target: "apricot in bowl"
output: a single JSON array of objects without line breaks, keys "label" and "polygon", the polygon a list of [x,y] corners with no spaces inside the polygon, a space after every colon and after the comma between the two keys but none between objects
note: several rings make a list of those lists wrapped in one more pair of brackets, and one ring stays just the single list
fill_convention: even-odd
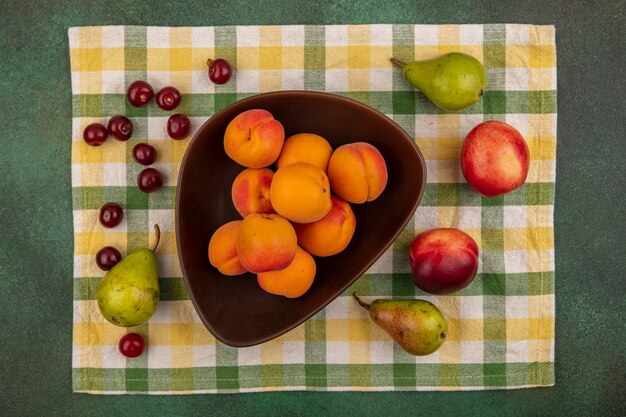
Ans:
[{"label": "apricot in bowl", "polygon": [[[331,302],[366,272],[395,240],[411,219],[425,190],[426,168],[424,159],[413,139],[395,122],[371,107],[347,98],[326,93],[299,91],[282,91],[257,95],[237,101],[213,115],[197,132],[189,144],[179,171],[176,198],[176,234],[178,255],[182,273],[191,300],[202,322],[217,339],[226,344],[238,347],[252,346],[273,339],[298,326]],[[312,133],[324,138],[335,150],[344,145],[362,142],[369,143],[380,152],[387,164],[386,186],[378,197],[366,203],[350,204],[357,224],[349,244],[341,252],[333,256],[315,257],[315,278],[308,290],[299,297],[276,296],[261,288],[255,274],[247,273],[226,277],[210,264],[206,253],[210,238],[221,225],[242,218],[235,208],[231,192],[234,180],[246,167],[233,161],[225,152],[224,135],[228,125],[237,115],[252,109],[265,109],[283,126],[285,139],[300,133]],[[244,163],[255,167],[274,163],[275,152],[268,152],[264,161],[252,160],[243,147]],[[262,276],[263,285],[270,288],[276,276]]]}]

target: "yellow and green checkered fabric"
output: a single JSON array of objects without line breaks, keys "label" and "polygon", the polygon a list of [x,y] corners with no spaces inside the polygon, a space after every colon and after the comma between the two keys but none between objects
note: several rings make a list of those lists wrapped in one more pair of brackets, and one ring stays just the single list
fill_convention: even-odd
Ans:
[{"label": "yellow and green checkered fabric", "polygon": [[[299,390],[477,390],[554,385],[554,259],[553,214],[556,150],[556,54],[553,27],[517,24],[457,25],[383,25],[175,27],[82,27],[69,29],[73,109],[72,168],[74,243],[73,388],[75,392],[172,394]],[[428,182],[423,200],[400,238],[350,289],[301,326],[275,340],[253,347],[236,349],[217,342],[200,322],[187,295],[177,258],[174,224],[175,186],[180,163],[189,141],[169,140],[165,127],[169,113],[159,109],[153,101],[144,108],[134,108],[125,101],[125,87],[136,79],[148,80],[156,89],[173,84],[184,96],[176,111],[191,117],[194,132],[213,113],[241,98],[274,90],[299,89],[329,92],[354,98],[390,116],[414,138],[427,160]],[[124,255],[149,243],[153,223],[161,225],[162,241],[158,254],[162,296],[157,311],[150,321],[131,330],[145,335],[148,348],[140,358],[127,360],[117,352],[117,341],[127,330],[104,322],[94,297],[102,274],[93,257],[105,244],[117,247]],[[461,175],[458,158],[463,137],[477,124],[490,118],[505,121],[518,129],[528,141],[532,159],[526,185],[502,197],[486,199],[473,192]],[[432,297],[415,288],[411,279],[407,248],[415,234],[434,227],[458,227],[473,236],[482,251],[476,280],[459,294]],[[468,52],[485,64],[489,88],[480,102],[458,114],[440,111],[404,80],[400,70],[390,67],[391,55],[403,60],[424,59],[452,51]],[[438,304],[449,320],[449,338],[439,351],[426,357],[413,357],[396,346],[349,296],[355,289],[366,298],[423,298]],[[126,114],[134,123],[135,133],[128,143],[109,139],[102,147],[88,147],[81,138],[84,127],[118,114]],[[136,187],[137,174],[143,167],[133,161],[130,150],[138,142],[149,142],[159,151],[156,166],[165,176],[164,188],[146,195]],[[205,63],[208,57],[225,57],[237,68],[232,81],[219,87],[208,81]],[[104,230],[98,223],[98,210],[105,202],[118,202],[126,212],[121,226]]]}]

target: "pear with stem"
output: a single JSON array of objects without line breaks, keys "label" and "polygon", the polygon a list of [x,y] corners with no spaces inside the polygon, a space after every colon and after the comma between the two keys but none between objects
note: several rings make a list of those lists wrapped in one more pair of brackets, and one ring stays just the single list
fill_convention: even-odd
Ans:
[{"label": "pear with stem", "polygon": [[134,251],[112,268],[101,281],[97,291],[97,300],[99,308],[105,319],[115,325],[125,327],[137,326],[148,320],[154,313],[160,298],[157,263],[157,259],[154,253],[158,246],[160,238],[160,228],[155,223],[154,227],[156,237],[154,245],[150,248],[144,248]]},{"label": "pear with stem", "polygon": [[470,55],[457,52],[452,52],[427,60],[406,63],[391,57],[392,64],[403,69],[404,76],[408,82],[418,89],[437,106],[448,111],[456,111],[461,110],[474,104],[482,97],[487,86],[485,71],[483,66],[477,59]]},{"label": "pear with stem", "polygon": [[398,345],[408,353],[421,356],[431,354],[441,347],[447,337],[447,321],[440,309],[430,302],[423,300],[416,300],[398,299],[394,300],[384,299],[377,299],[369,304],[363,301],[356,292],[352,294],[356,301],[364,308],[369,311],[370,318],[380,327],[387,332]]}]

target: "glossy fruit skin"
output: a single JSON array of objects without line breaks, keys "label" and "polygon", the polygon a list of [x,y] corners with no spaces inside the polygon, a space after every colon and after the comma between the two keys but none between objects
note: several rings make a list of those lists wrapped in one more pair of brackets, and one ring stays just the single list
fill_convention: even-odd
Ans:
[{"label": "glossy fruit skin", "polygon": [[126,333],[120,340],[118,346],[119,350],[121,354],[128,358],[135,358],[141,355],[145,348],[145,341],[142,335],[135,333]]},{"label": "glossy fruit skin", "polygon": [[92,123],[85,128],[83,132],[83,138],[85,142],[89,145],[94,147],[102,145],[106,140],[108,136],[108,132],[105,126],[101,124],[97,123]]},{"label": "glossy fruit skin", "polygon": [[409,249],[410,263],[414,282],[417,287],[429,293],[440,295],[450,294],[459,291],[471,283],[475,276],[478,266],[478,247],[475,241],[468,235],[460,230],[451,228],[439,228],[426,231],[416,236]]},{"label": "glossy fruit skin", "polygon": [[119,204],[110,202],[112,203],[105,203],[100,210],[99,216],[99,220],[102,225],[107,228],[111,228],[115,227],[120,224],[123,218],[123,209]]},{"label": "glossy fruit skin", "polygon": [[154,91],[152,87],[146,82],[141,80],[137,80],[130,84],[127,90],[127,98],[130,104],[136,107],[141,107],[147,104],[151,100],[154,95]]},{"label": "glossy fruit skin", "polygon": [[144,143],[139,143],[133,147],[132,154],[135,161],[141,164],[146,166],[150,165],[155,162],[157,157],[157,153],[156,149],[152,146],[148,144]]},{"label": "glossy fruit skin", "polygon": [[214,60],[209,59],[207,62],[208,67],[208,75],[210,80],[214,83],[220,85],[227,83],[231,79],[232,75],[232,68],[229,62],[224,59],[219,58]]},{"label": "glossy fruit skin", "polygon": [[175,109],[179,105],[181,101],[181,95],[178,89],[172,86],[168,86],[159,90],[156,95],[156,102],[159,108],[168,111]]},{"label": "glossy fruit skin", "polygon": [[173,139],[177,140],[181,140],[187,137],[189,133],[191,125],[189,118],[184,115],[180,114],[174,114],[168,119],[167,126],[167,131],[169,136]]},{"label": "glossy fruit skin", "polygon": [[161,173],[157,169],[153,168],[145,168],[138,176],[137,185],[140,190],[147,193],[153,192],[159,189],[163,186],[163,179]]},{"label": "glossy fruit skin", "polygon": [[104,271],[108,271],[119,262],[122,258],[120,252],[115,248],[111,246],[105,246],[97,252],[96,257],[96,263],[100,269]]},{"label": "glossy fruit skin", "polygon": [[133,132],[133,125],[131,121],[126,117],[122,115],[118,115],[113,117],[108,121],[107,128],[108,132],[116,139],[120,141],[126,141],[132,136]]},{"label": "glossy fruit skin", "polygon": [[500,121],[490,120],[479,124],[470,131],[463,142],[460,158],[461,169],[464,177],[472,188],[484,197],[496,197],[510,192],[522,186],[527,178],[530,165],[530,152],[527,144],[520,132],[512,126]]}]

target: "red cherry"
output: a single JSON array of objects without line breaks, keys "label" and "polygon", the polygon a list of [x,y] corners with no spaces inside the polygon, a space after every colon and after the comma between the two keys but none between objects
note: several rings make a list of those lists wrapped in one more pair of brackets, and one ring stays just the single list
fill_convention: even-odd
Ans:
[{"label": "red cherry", "polygon": [[122,141],[126,141],[132,136],[133,132],[133,125],[131,121],[126,117],[121,115],[113,116],[108,122],[107,127],[108,132],[116,139]]},{"label": "red cherry", "polygon": [[190,129],[190,120],[185,116],[181,114],[173,114],[168,120],[167,124],[167,128],[168,134],[172,139],[179,140],[183,139],[188,136]]},{"label": "red cherry", "polygon": [[115,248],[111,246],[105,246],[97,252],[96,257],[96,262],[99,268],[105,271],[109,271],[114,266],[121,260],[121,255],[119,251]]},{"label": "red cherry", "polygon": [[155,161],[157,156],[157,152],[155,148],[149,144],[143,143],[139,143],[133,147],[132,154],[134,159],[139,163],[143,165],[151,165]]},{"label": "red cherry", "polygon": [[138,176],[138,181],[137,179],[138,188],[142,191],[148,193],[155,191],[161,188],[163,184],[163,179],[161,173],[157,169],[153,168],[145,168]]},{"label": "red cherry", "polygon": [[115,203],[108,203],[103,205],[100,211],[99,216],[99,220],[102,225],[107,228],[112,228],[120,224],[123,218],[123,209],[119,204]]},{"label": "red cherry", "polygon": [[180,104],[181,100],[181,95],[178,89],[170,86],[160,89],[157,93],[156,98],[156,102],[159,107],[164,110],[169,111],[174,109]]},{"label": "red cherry", "polygon": [[131,104],[136,107],[141,107],[148,103],[152,98],[154,94],[152,87],[148,83],[144,81],[138,80],[130,84],[127,90],[127,98],[130,103]]},{"label": "red cherry", "polygon": [[145,341],[142,335],[135,333],[126,333],[120,340],[118,346],[120,353],[125,356],[129,358],[135,358],[141,355],[145,348]]},{"label": "red cherry", "polygon": [[87,126],[83,132],[83,138],[85,142],[89,145],[94,147],[102,145],[107,139],[108,135],[107,129],[102,124],[94,123]]},{"label": "red cherry", "polygon": [[213,83],[218,84],[223,84],[227,83],[230,79],[232,75],[232,68],[229,62],[224,59],[219,58],[214,60],[209,59],[207,60],[208,70],[208,74],[209,78]]}]

